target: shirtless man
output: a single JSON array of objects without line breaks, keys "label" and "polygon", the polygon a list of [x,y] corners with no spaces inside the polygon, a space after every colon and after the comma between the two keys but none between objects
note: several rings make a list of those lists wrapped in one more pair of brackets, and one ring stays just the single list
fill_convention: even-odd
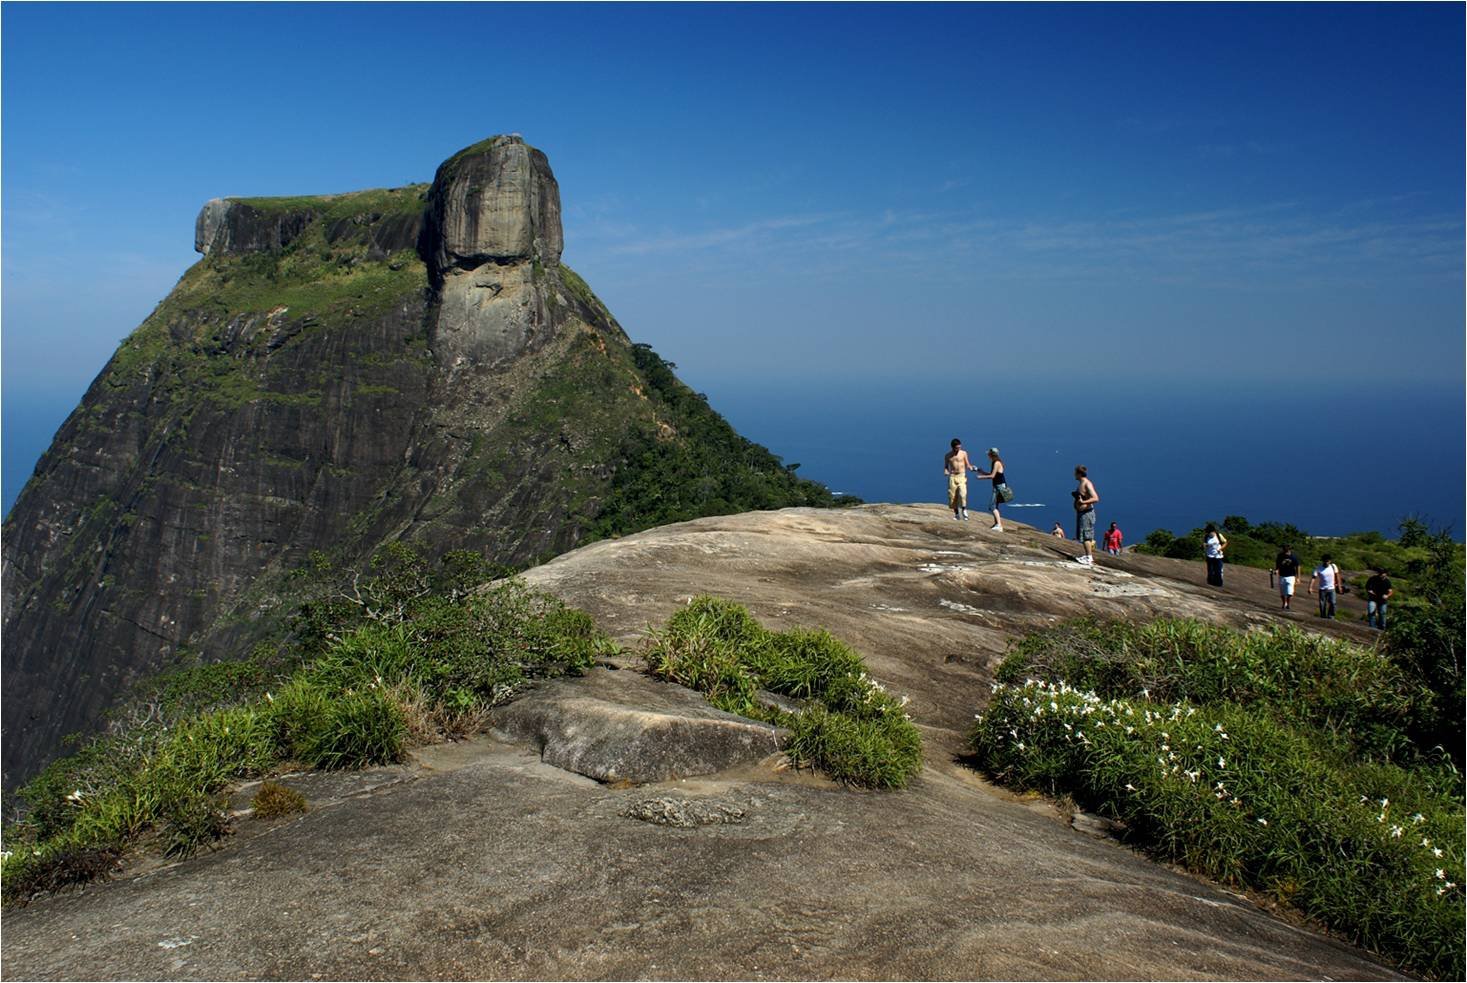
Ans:
[{"label": "shirtless man", "polygon": [[972,465],[959,439],[955,438],[951,442],[951,448],[944,458],[944,472],[948,480],[948,495],[950,507],[954,510],[954,520],[968,520],[966,505],[966,476],[968,471],[978,471],[977,467]]},{"label": "shirtless man", "polygon": [[1088,478],[1086,466],[1082,465],[1075,468],[1074,476],[1077,480],[1077,488],[1072,494],[1077,515],[1076,537],[1081,543],[1086,553],[1076,558],[1077,562],[1088,566],[1093,565],[1093,559],[1096,536],[1094,507],[1100,499],[1094,485]]}]

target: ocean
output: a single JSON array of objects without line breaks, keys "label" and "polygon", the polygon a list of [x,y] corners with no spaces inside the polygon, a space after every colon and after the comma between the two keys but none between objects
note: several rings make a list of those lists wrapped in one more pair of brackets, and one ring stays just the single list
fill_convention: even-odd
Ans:
[{"label": "ocean", "polygon": [[[1464,508],[1464,401],[1461,387],[1412,387],[1366,395],[1326,390],[1151,387],[1097,381],[991,385],[978,377],[962,384],[884,385],[835,383],[751,385],[736,382],[708,387],[709,400],[740,432],[800,466],[798,473],[869,501],[943,503],[947,494],[941,459],[955,436],[981,467],[987,447],[1000,449],[1016,498],[1005,509],[1010,518],[1048,530],[1055,521],[1072,529],[1073,467],[1084,463],[1100,495],[1099,529],[1115,520],[1132,544],[1159,527],[1180,533],[1228,515],[1291,523],[1316,536],[1374,530],[1393,537],[1401,517],[1415,514],[1462,537]],[[990,485],[969,480],[970,505],[987,510]]]},{"label": "ocean", "polygon": [[[1461,387],[1407,387],[1368,394],[1341,391],[1221,388],[1207,391],[1083,381],[995,385],[978,378],[959,384],[902,385],[828,380],[797,384],[735,379],[706,387],[710,402],[743,434],[800,466],[799,474],[872,502],[944,502],[946,486],[940,463],[951,439],[957,436],[980,465],[987,447],[1000,448],[1016,495],[1009,517],[1047,530],[1056,520],[1069,530],[1073,466],[1085,463],[1101,496],[1100,529],[1115,520],[1133,544],[1157,527],[1182,532],[1229,515],[1291,523],[1316,536],[1375,530],[1392,537],[1402,516],[1417,515],[1461,538],[1464,527],[1464,407]],[[3,496],[6,513],[73,403],[22,397],[11,391],[4,404]],[[969,480],[970,504],[987,509],[988,484]]]}]

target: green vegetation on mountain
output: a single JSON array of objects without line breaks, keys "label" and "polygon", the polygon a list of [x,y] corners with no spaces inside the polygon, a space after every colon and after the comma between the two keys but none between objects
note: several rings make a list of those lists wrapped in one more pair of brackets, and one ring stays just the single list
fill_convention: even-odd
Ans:
[{"label": "green vegetation on mountain", "polygon": [[427,185],[322,197],[240,199],[255,209],[303,212],[315,216],[298,236],[280,250],[210,253],[188,270],[173,291],[120,346],[105,375],[107,385],[117,390],[134,384],[141,375],[156,381],[177,397],[191,401],[200,396],[235,407],[258,399],[311,399],[311,392],[280,391],[268,374],[264,356],[296,344],[329,324],[369,317],[428,289],[427,269],[414,248],[404,245],[389,254],[375,248],[371,233],[385,221],[415,219],[422,211]]},{"label": "green vegetation on mountain", "polygon": [[[233,781],[297,767],[346,768],[397,761],[408,746],[480,728],[485,710],[512,697],[531,679],[581,673],[612,645],[585,615],[512,579],[477,587],[492,571],[476,553],[450,553],[435,568],[401,544],[378,554],[371,577],[344,576],[322,566],[304,575],[307,600],[298,613],[292,640],[276,647],[263,643],[248,664],[199,667],[163,677],[137,695],[115,732],[52,764],[17,793],[27,811],[6,826],[2,893],[7,904],[107,873],[125,849],[149,841],[170,855],[186,856],[229,830],[219,794]],[[267,808],[297,808],[284,800]]]},{"label": "green vegetation on mountain", "polygon": [[636,366],[648,385],[647,397],[657,399],[664,409],[659,431],[643,430],[629,432],[617,453],[625,465],[614,474],[609,492],[588,532],[591,539],[608,537],[663,524],[754,509],[858,504],[860,500],[850,496],[834,496],[825,485],[798,477],[793,470],[766,449],[743,438],[697,394],[675,377],[672,364],[663,360],[648,345],[631,346]]},{"label": "green vegetation on mountain", "polygon": [[1461,709],[1458,695],[1454,722],[1442,719],[1439,694],[1400,634],[1376,649],[1328,639],[1290,627],[1248,634],[1183,620],[1150,623],[1079,621],[1034,633],[1014,644],[970,736],[978,763],[1002,783],[1064,796],[1123,823],[1128,840],[1221,881],[1266,891],[1414,971],[1445,979],[1462,978],[1464,818],[1460,752]]},{"label": "green vegetation on mountain", "polygon": [[[837,781],[868,788],[902,788],[920,771],[922,744],[919,733],[904,710],[906,699],[898,700],[867,674],[863,660],[855,651],[823,630],[768,631],[740,604],[705,595],[695,598],[652,635],[644,656],[653,675],[704,692],[714,707],[790,729],[792,737],[785,749],[793,761],[818,768]],[[760,689],[804,702],[802,709],[793,712],[760,700]]]}]

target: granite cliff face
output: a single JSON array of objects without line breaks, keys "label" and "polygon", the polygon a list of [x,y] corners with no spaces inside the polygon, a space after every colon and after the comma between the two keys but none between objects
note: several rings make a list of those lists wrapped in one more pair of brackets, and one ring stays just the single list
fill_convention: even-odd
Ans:
[{"label": "granite cliff face", "polygon": [[[342,565],[361,564],[381,543],[402,538],[431,551],[473,548],[502,563],[522,564],[562,552],[589,536],[623,533],[667,518],[646,507],[638,470],[707,453],[711,442],[737,462],[676,517],[831,501],[824,487],[798,479],[772,455],[740,438],[644,346],[635,346],[579,276],[563,265],[559,189],[544,154],[511,135],[468,147],[440,166],[432,184],[310,198],[215,199],[203,206],[194,239],[203,257],[115,354],[60,430],[4,524],[4,775],[7,788],[55,755],[62,735],[92,727],[128,684],[185,653],[212,659],[239,654],[290,606],[283,577],[320,549]],[[757,496],[726,487],[731,479],[758,490]]]}]

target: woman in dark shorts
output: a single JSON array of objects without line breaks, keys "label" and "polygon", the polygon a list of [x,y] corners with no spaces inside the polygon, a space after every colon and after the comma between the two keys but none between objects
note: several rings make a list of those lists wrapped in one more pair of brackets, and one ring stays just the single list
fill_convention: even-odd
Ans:
[{"label": "woman in dark shorts", "polygon": [[1003,500],[1001,489],[1007,487],[1005,467],[1001,459],[997,448],[988,448],[987,455],[991,468],[987,471],[978,471],[978,480],[991,480],[993,489],[990,504],[990,508],[993,518],[992,529],[1002,532],[1003,528],[999,508]]}]

